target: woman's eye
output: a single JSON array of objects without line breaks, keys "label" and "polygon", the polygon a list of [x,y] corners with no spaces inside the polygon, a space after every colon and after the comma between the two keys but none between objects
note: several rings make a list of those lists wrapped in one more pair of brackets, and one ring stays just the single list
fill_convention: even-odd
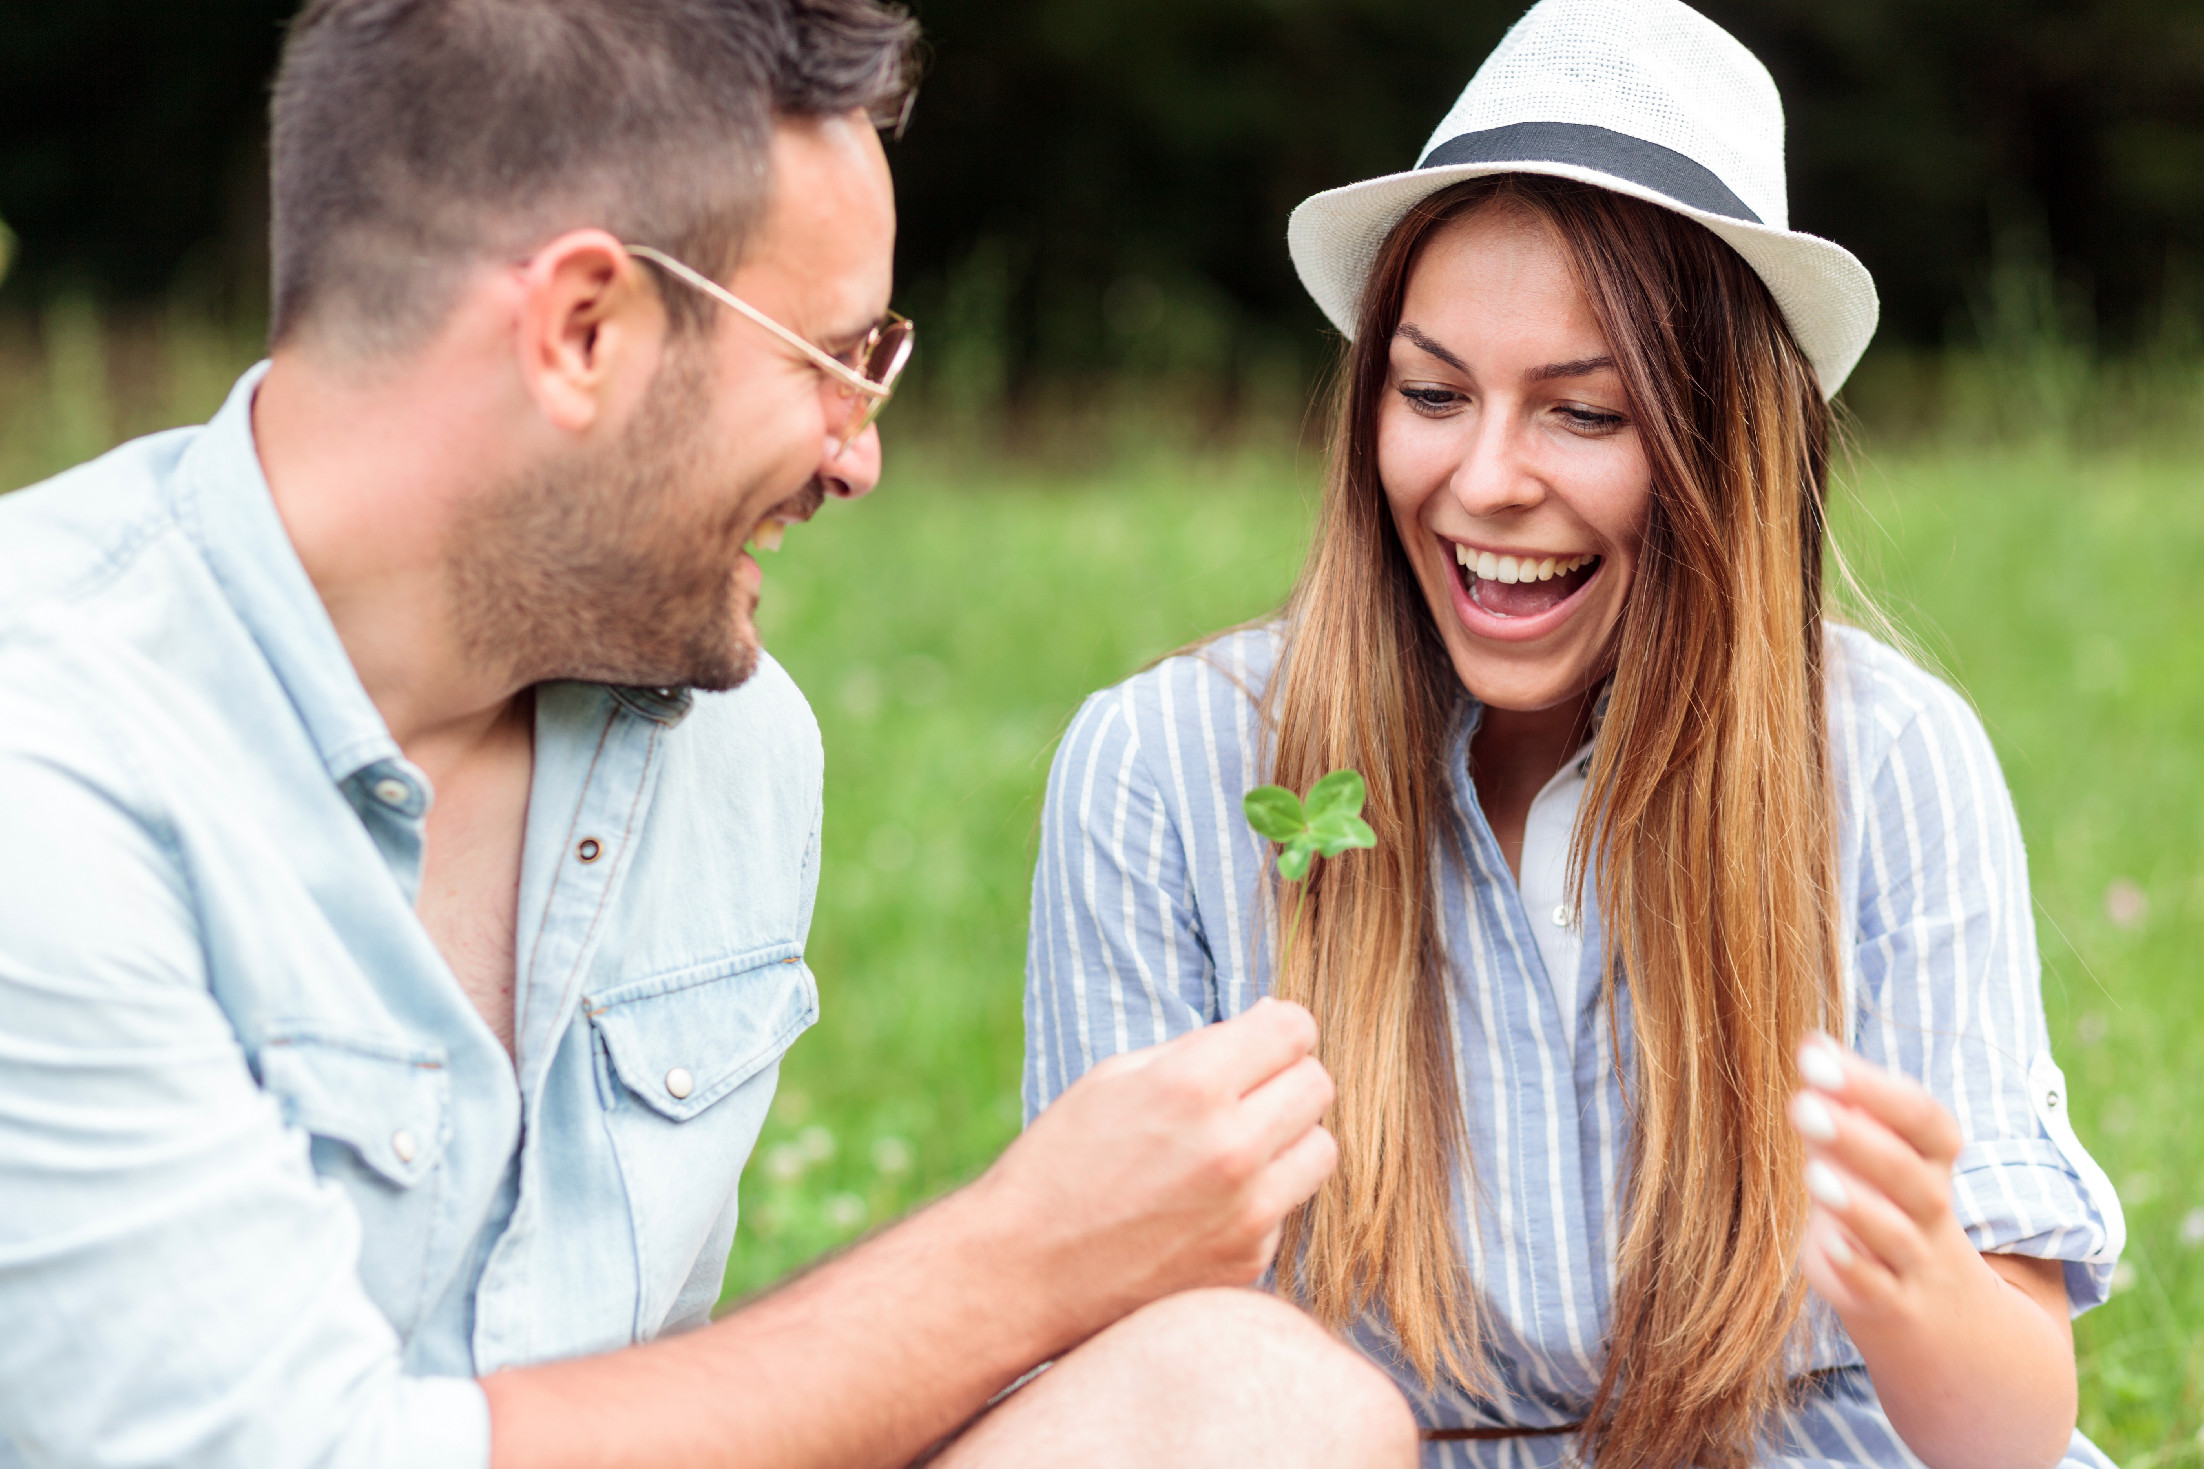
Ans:
[{"label": "woman's eye", "polygon": [[1578,432],[1595,435],[1609,433],[1627,425],[1628,419],[1623,414],[1589,408],[1581,405],[1563,405],[1557,410],[1569,428]]},{"label": "woman's eye", "polygon": [[1401,386],[1399,393],[1417,412],[1432,415],[1443,414],[1464,402],[1463,395],[1452,389],[1435,386],[1410,384]]}]

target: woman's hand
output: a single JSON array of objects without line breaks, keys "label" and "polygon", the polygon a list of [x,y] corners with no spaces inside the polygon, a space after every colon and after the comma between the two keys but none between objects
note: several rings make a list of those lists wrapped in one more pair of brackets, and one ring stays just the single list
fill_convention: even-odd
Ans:
[{"label": "woman's hand", "polygon": [[1956,1119],[1917,1082],[1844,1053],[1825,1037],[1816,1037],[1800,1049],[1800,1074],[1809,1085],[1794,1096],[1789,1113],[1808,1150],[1804,1184],[1813,1203],[1802,1264],[1808,1281],[1851,1327],[1904,1331],[1918,1325],[1984,1271],[1983,1260],[1964,1235],[1951,1208],[1951,1170],[1962,1143]]},{"label": "woman's hand", "polygon": [[2059,1262],[1982,1255],[1971,1245],[1952,1210],[1952,1168],[1963,1142],[1953,1115],[1916,1082],[1846,1052],[1818,1034],[1801,1047],[1800,1074],[1808,1085],[1791,1099],[1790,1118],[1806,1144],[1805,1186],[1813,1204],[1801,1263],[1809,1285],[1832,1306],[1858,1347],[1895,1429],[1933,1469],[2056,1464],[2063,1455],[2074,1428],[2076,1396],[2071,1330]]}]

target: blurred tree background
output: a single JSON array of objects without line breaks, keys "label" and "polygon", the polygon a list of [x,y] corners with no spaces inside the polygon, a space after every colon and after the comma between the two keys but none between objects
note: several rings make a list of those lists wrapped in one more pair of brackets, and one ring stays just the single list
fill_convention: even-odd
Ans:
[{"label": "blurred tree background", "polygon": [[[1018,403],[1053,386],[1114,368],[1198,377],[1231,392],[1300,387],[1323,355],[1321,322],[1298,289],[1282,245],[1287,211],[1310,191],[1411,164],[1432,124],[1521,8],[1521,0],[946,0],[915,0],[931,49],[921,103],[894,157],[902,196],[901,297],[927,324],[932,388],[966,401]],[[1883,290],[1885,350],[1978,344],[2022,311],[2028,330],[2116,354],[2192,345],[2204,299],[2204,4],[2179,0],[1708,0],[1701,6],[1765,58],[1786,95],[1794,224],[1845,242],[1868,262]],[[264,280],[261,134],[267,83],[292,0],[78,0],[15,9],[0,36],[0,213],[21,243],[0,303],[36,304],[71,291],[119,304],[179,296],[225,315],[253,312]]]}]

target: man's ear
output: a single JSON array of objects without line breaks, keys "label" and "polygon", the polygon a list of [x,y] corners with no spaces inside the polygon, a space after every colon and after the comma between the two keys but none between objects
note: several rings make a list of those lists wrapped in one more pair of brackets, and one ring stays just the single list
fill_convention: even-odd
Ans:
[{"label": "man's ear", "polygon": [[521,297],[516,326],[518,366],[526,390],[554,428],[585,435],[609,415],[618,416],[651,377],[664,344],[666,323],[663,305],[642,264],[629,255],[614,236],[598,228],[570,231],[545,244],[521,269]]}]

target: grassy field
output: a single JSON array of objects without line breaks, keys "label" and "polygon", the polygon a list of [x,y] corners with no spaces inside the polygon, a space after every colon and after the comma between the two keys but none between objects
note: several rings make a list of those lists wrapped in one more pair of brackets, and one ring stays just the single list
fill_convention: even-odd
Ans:
[{"label": "grassy field", "polygon": [[[831,506],[767,563],[763,631],[816,704],[828,749],[828,821],[821,897],[809,955],[823,987],[823,1020],[794,1050],[746,1194],[727,1292],[737,1298],[978,1171],[1016,1130],[1027,885],[1040,795],[1053,742],[1081,697],[1200,632],[1267,611],[1288,586],[1305,532],[1317,465],[1284,450],[1124,455],[1111,469],[1053,474],[968,450],[895,453],[885,489],[864,504]],[[2085,1427],[2129,1469],[2204,1462],[2204,1001],[2190,957],[2204,947],[2204,593],[2204,475],[2168,458],[2075,455],[2057,447],[1877,450],[1869,446],[1837,515],[1842,539],[1899,623],[1975,698],[2000,749],[2030,844],[2052,1035],[2073,1086],[2076,1125],[2123,1191],[2132,1235],[2116,1298],[2079,1324]],[[133,379],[96,339],[66,338],[60,376],[27,373],[0,344],[0,485],[19,483],[123,433],[204,413],[225,381],[216,353],[202,352],[134,396],[101,397],[98,384]]]}]

